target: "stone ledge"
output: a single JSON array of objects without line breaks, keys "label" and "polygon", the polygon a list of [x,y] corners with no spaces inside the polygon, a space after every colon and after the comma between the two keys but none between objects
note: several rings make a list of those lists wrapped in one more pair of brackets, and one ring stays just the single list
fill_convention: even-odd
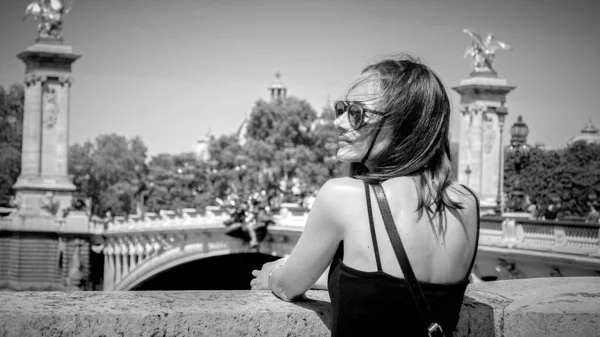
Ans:
[{"label": "stone ledge", "polygon": [[[267,291],[254,292],[246,291],[207,291],[175,292],[163,291],[159,292],[6,292],[1,294],[0,309],[0,336],[173,336],[329,336],[330,316],[329,299],[325,291],[310,291],[305,301],[289,303],[278,300]],[[455,336],[592,336],[600,329],[600,278],[559,278],[516,280],[474,284],[469,286]]]}]

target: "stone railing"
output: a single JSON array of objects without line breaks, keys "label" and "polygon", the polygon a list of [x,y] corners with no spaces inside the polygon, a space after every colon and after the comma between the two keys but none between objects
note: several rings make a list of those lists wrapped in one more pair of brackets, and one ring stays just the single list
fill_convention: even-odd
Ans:
[{"label": "stone railing", "polygon": [[[600,225],[580,222],[531,220],[517,217],[505,217],[483,216],[481,220],[481,226],[480,245],[542,251],[547,251],[596,257],[600,256]],[[194,209],[185,209],[179,214],[169,210],[164,210],[158,213],[146,213],[143,219],[137,216],[121,217],[116,217],[108,224],[102,221],[93,219],[90,223],[90,231],[97,234],[123,232],[137,232],[159,230],[173,230],[223,227],[222,223],[230,216],[218,206],[209,206],[204,214],[199,213]],[[308,216],[308,210],[297,208],[283,208],[273,216],[277,227],[300,229],[304,226]]]},{"label": "stone railing", "polygon": [[[162,292],[14,292],[4,293],[0,311],[0,336],[64,335],[73,336],[175,336],[330,336],[331,314],[328,294],[323,291],[309,291],[305,301],[290,303],[280,301],[267,291],[197,291],[189,292],[166,291]],[[600,328],[600,278],[557,278],[501,281],[469,285],[467,290],[455,336],[596,336]]]},{"label": "stone railing", "polygon": [[[148,212],[144,214],[144,218],[134,215],[129,215],[127,218],[120,216],[115,217],[112,221],[108,222],[98,218],[93,218],[90,222],[90,230],[92,233],[99,234],[115,232],[135,232],[153,230],[162,230],[181,229],[200,228],[223,227],[222,223],[229,218],[229,214],[218,206],[208,206],[204,214],[200,213],[195,209],[183,209],[180,213],[170,210],[162,210],[158,213]],[[274,214],[273,218],[277,226],[292,227],[303,227],[308,216],[308,210],[297,207],[284,207]]]},{"label": "stone railing", "polygon": [[596,257],[600,257],[600,226],[596,224],[589,224],[581,222],[553,221],[545,221],[517,218],[495,217],[481,217],[480,245],[502,247],[529,250],[573,254]]}]

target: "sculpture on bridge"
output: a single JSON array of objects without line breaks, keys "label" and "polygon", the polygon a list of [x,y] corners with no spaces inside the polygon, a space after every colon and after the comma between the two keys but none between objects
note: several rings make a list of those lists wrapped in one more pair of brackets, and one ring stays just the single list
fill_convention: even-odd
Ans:
[{"label": "sculpture on bridge", "polygon": [[218,198],[216,200],[219,205],[225,208],[230,215],[230,219],[226,220],[223,224],[227,227],[226,234],[231,236],[240,238],[249,243],[251,248],[256,248],[266,237],[268,226],[274,224],[270,208],[267,203],[266,196],[266,191],[261,193],[254,193],[246,202],[240,201],[238,196],[233,193],[227,196],[227,203]]},{"label": "sculpture on bridge", "polygon": [[42,21],[38,25],[38,30],[39,38],[62,40],[62,36],[61,35],[63,15],[67,14],[71,10],[72,1],[67,5],[65,5],[63,0],[35,0],[28,5],[25,10],[24,21],[28,16],[32,16],[36,21],[38,18]]},{"label": "sculpture on bridge", "polygon": [[484,40],[479,34],[467,29],[462,30],[472,38],[472,45],[465,50],[464,58],[470,56],[473,61],[474,72],[496,72],[493,68],[493,63],[495,56],[495,52],[500,49],[505,50],[512,50],[511,46],[501,41],[495,39],[493,33],[488,33],[487,37]]}]

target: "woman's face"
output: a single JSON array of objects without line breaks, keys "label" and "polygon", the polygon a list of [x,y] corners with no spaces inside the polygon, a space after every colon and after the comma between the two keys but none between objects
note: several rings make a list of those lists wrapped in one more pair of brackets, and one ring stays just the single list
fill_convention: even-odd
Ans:
[{"label": "woman's face", "polygon": [[[335,119],[334,125],[338,134],[339,148],[336,155],[338,160],[349,163],[354,162],[360,162],[366,154],[375,134],[376,128],[382,117],[365,111],[364,125],[356,131],[351,126],[348,117],[347,111]],[[366,73],[359,79],[360,84],[352,89],[343,100],[360,105],[364,108],[379,111],[378,108],[382,94],[378,78],[371,73]],[[386,136],[388,133],[384,127],[377,138],[376,143],[371,151],[369,158],[376,156],[389,142]]]}]

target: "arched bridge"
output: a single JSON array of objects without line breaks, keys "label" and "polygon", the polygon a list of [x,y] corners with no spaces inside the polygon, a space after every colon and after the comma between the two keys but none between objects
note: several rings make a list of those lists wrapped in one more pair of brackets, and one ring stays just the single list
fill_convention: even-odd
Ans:
[{"label": "arched bridge", "polygon": [[[285,209],[275,217],[276,225],[270,227],[268,236],[258,249],[252,249],[240,239],[227,236],[222,222],[229,217],[216,207],[209,207],[204,215],[197,214],[194,210],[184,210],[183,215],[178,216],[170,210],[161,214],[147,213],[144,220],[132,216],[126,221],[119,217],[105,229],[99,225],[92,230],[103,238],[101,250],[104,255],[104,290],[130,290],[155,276],[172,268],[194,261],[233,254],[258,253],[280,257],[289,255],[301,234],[308,214],[302,211]],[[537,221],[514,217],[483,217],[481,222],[480,245],[473,275],[477,279],[490,280],[558,276],[600,276],[600,234],[598,225],[575,222]]]},{"label": "arched bridge", "polygon": [[198,214],[193,210],[184,210],[182,217],[168,211],[161,214],[147,213],[144,220],[132,216],[126,221],[119,217],[104,230],[102,223],[96,225],[95,234],[103,236],[102,252],[104,256],[104,290],[131,290],[152,277],[170,269],[193,261],[232,254],[257,253],[281,257],[289,255],[301,234],[307,214],[298,214],[286,209],[275,217],[276,225],[269,227],[269,234],[258,248],[251,248],[244,241],[225,235],[225,227],[221,224],[229,217],[216,207],[210,207],[205,215]]}]

